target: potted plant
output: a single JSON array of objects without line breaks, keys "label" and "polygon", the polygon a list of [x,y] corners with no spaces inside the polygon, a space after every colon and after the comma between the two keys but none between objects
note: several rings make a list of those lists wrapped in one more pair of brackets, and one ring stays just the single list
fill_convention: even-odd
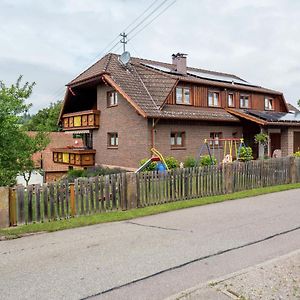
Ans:
[{"label": "potted plant", "polygon": [[265,150],[268,145],[269,139],[269,138],[268,134],[264,133],[265,132],[260,132],[254,136],[254,140],[259,146],[259,157],[260,159],[264,159],[265,155]]}]

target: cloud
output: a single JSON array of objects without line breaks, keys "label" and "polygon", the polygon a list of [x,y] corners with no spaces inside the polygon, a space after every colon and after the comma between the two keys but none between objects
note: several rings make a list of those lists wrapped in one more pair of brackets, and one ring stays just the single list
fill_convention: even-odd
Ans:
[{"label": "cloud", "polygon": [[[189,54],[188,59],[189,65],[236,74],[252,82],[284,92],[287,100],[295,104],[300,95],[300,63],[299,59],[300,47],[299,33],[300,29],[300,1],[286,0],[243,0],[217,0],[213,1],[203,0],[178,0],[167,11],[130,41],[127,47],[134,56],[170,61],[172,53],[180,51]],[[31,99],[34,104],[33,111],[46,106],[57,97],[62,97],[65,84],[102,56],[101,51],[112,40],[149,5],[150,1],[142,0],[123,1],[119,0],[108,1],[90,0],[57,0],[49,1],[27,0],[2,0],[0,4],[0,79],[6,81],[15,81],[19,74],[23,74],[26,80],[37,81],[36,90]]]}]

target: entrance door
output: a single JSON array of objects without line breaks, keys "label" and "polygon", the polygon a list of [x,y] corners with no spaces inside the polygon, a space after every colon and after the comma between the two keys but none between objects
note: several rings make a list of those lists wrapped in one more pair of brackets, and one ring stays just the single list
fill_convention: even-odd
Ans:
[{"label": "entrance door", "polygon": [[274,151],[277,149],[281,149],[281,134],[279,133],[270,133],[270,148],[271,152],[270,155],[273,156]]},{"label": "entrance door", "polygon": [[300,151],[300,132],[294,132],[294,152]]}]

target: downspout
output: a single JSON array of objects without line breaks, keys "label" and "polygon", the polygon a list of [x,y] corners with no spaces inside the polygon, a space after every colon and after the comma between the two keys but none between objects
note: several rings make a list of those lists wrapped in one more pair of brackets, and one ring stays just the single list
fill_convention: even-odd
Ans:
[{"label": "downspout", "polygon": [[151,134],[151,148],[155,148],[155,134],[156,126],[159,120],[160,119],[156,119],[156,121],[153,117],[152,119]]}]

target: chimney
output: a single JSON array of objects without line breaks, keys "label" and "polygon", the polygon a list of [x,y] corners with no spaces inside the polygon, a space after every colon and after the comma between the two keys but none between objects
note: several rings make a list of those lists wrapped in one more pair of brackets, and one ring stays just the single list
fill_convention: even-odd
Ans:
[{"label": "chimney", "polygon": [[187,54],[179,53],[172,55],[172,64],[174,65],[175,69],[178,73],[185,74],[187,74],[187,66],[186,62],[187,58]]}]

